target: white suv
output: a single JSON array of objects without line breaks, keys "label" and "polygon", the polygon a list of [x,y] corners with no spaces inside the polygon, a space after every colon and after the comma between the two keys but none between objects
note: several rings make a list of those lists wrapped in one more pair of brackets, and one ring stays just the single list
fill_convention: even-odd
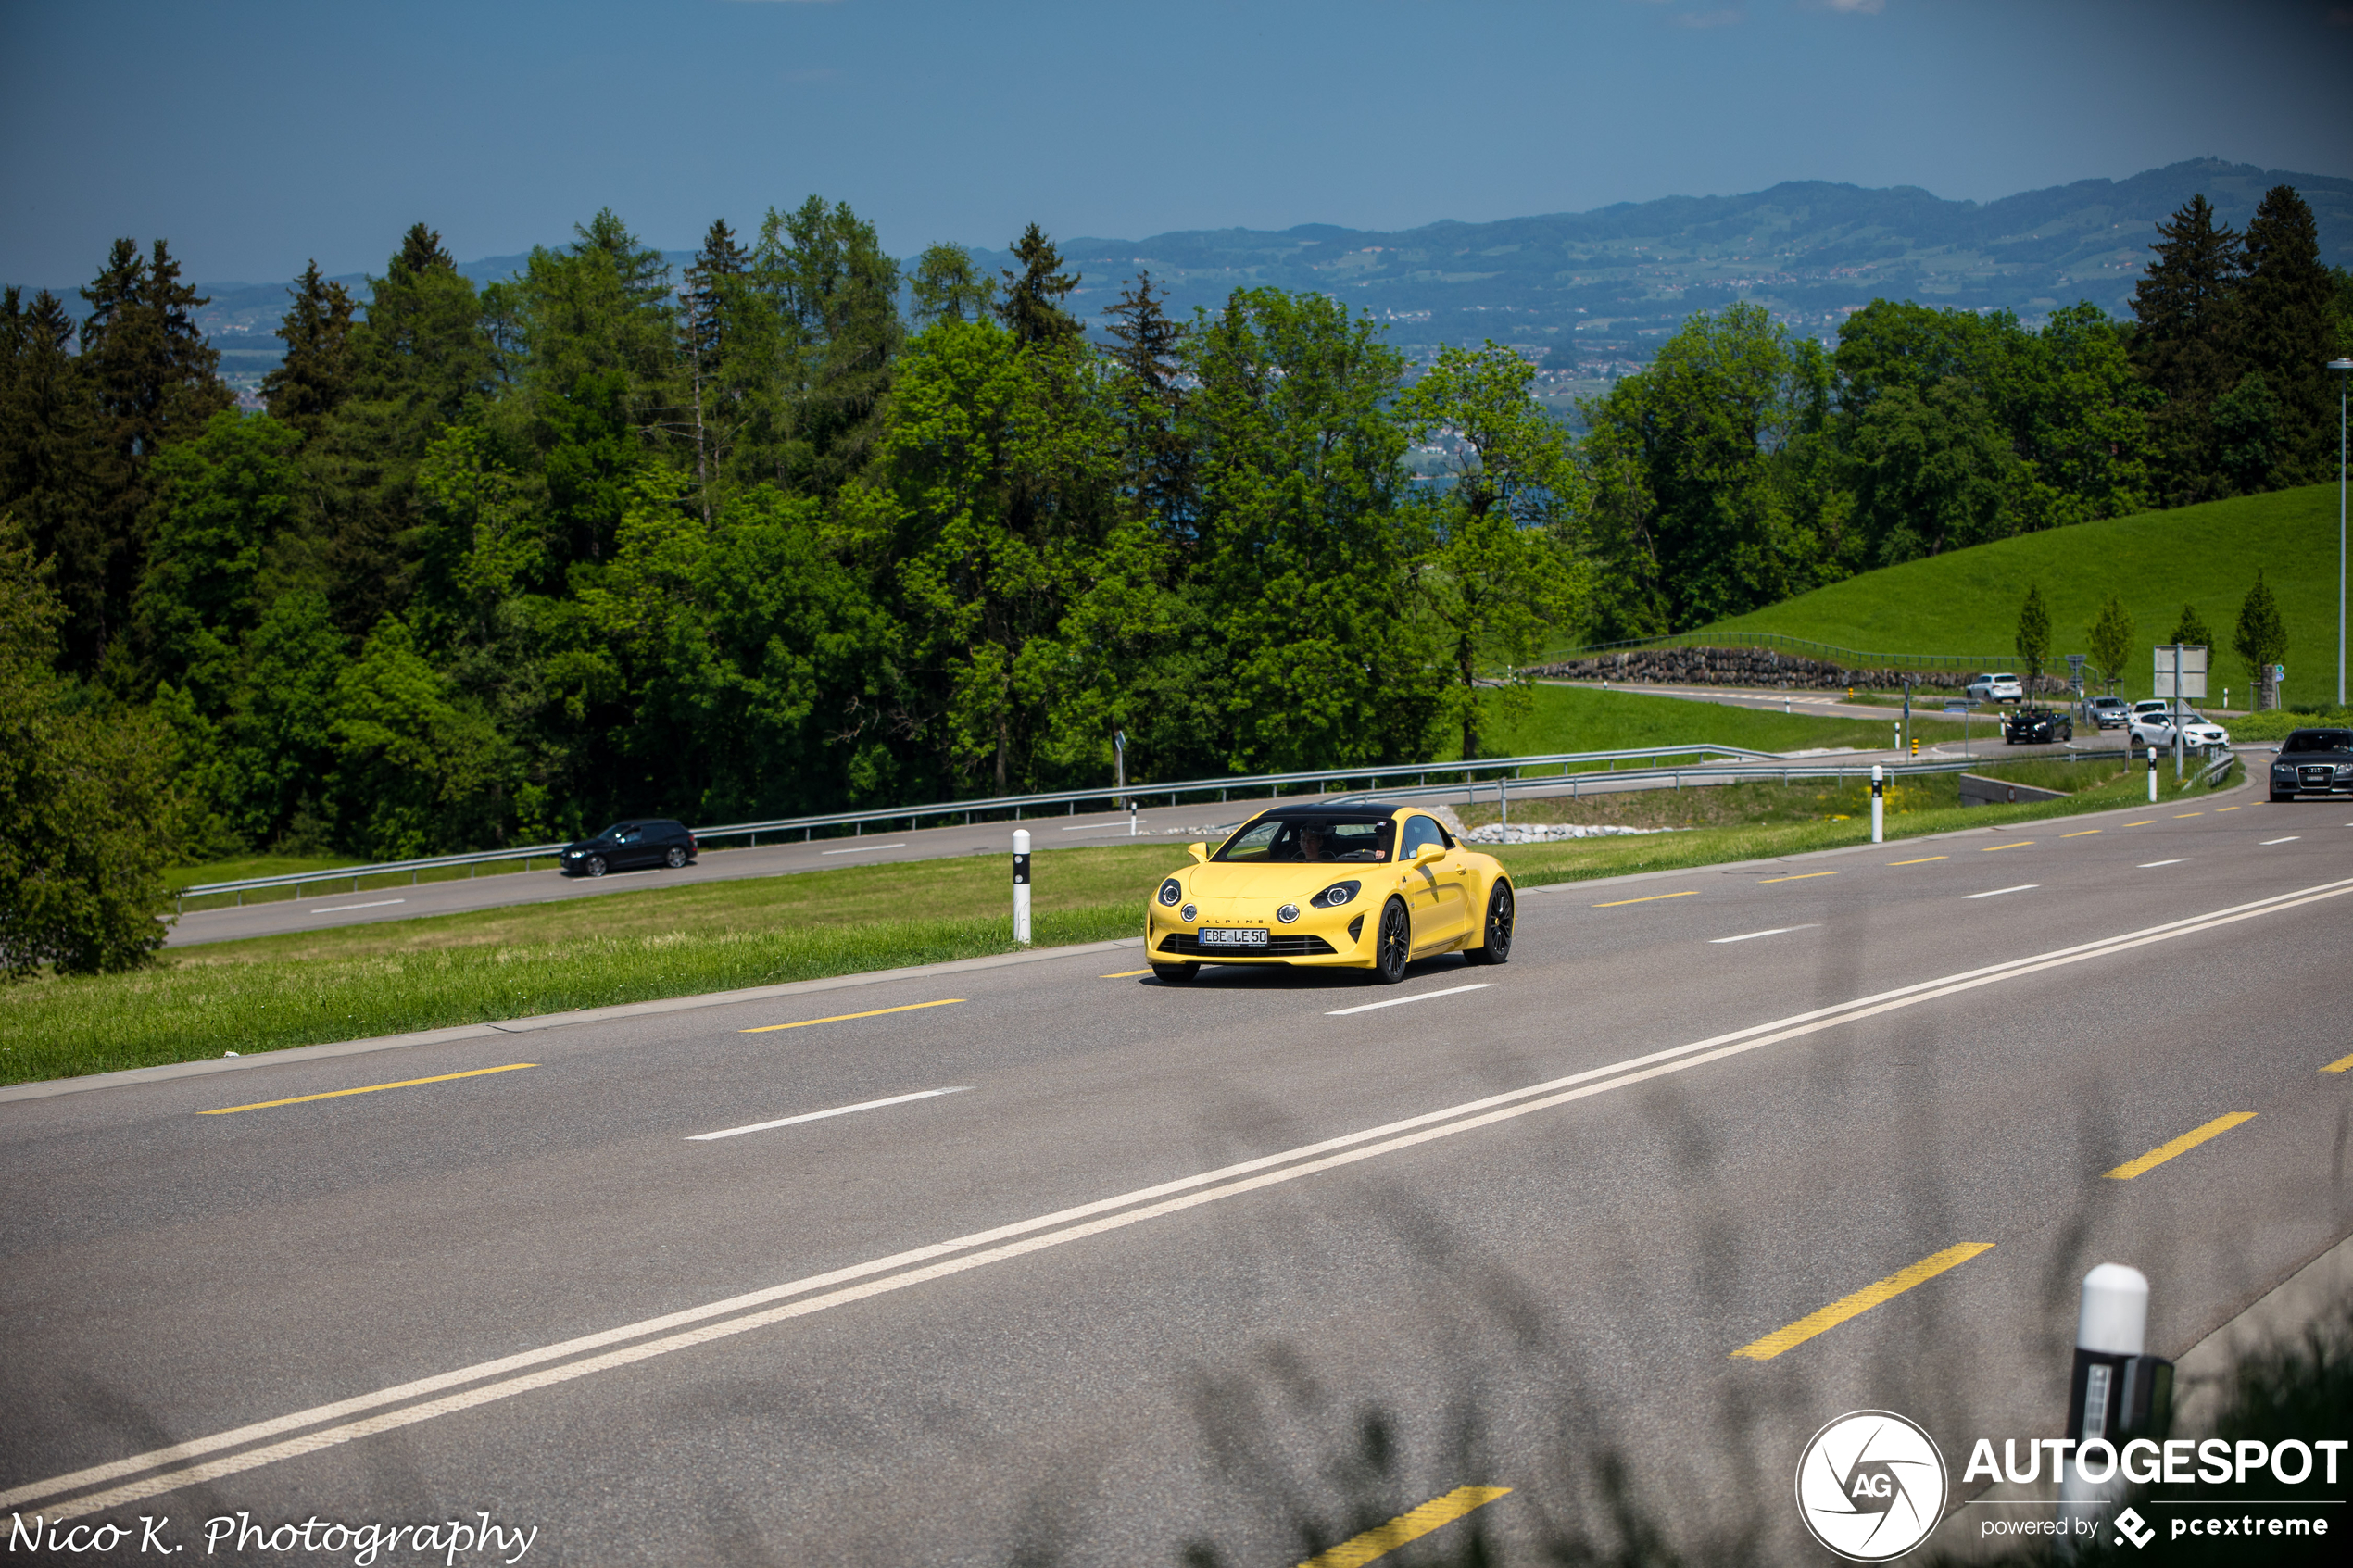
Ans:
[{"label": "white suv", "polygon": [[1995,702],[2014,702],[2022,700],[2023,691],[2020,679],[2014,672],[1982,673],[1965,687],[1965,696],[1983,701]]}]

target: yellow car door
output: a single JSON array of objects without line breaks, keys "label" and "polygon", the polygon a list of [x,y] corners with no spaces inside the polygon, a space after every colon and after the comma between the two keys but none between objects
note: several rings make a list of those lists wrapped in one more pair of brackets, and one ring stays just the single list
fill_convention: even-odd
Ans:
[{"label": "yellow car door", "polygon": [[[1443,831],[1433,818],[1419,814],[1408,817],[1401,839],[1400,858],[1412,921],[1412,947],[1416,953],[1444,946],[1460,936],[1467,920],[1466,868],[1460,851],[1449,848]],[[1423,858],[1420,853],[1425,847],[1441,851],[1436,857]]]}]

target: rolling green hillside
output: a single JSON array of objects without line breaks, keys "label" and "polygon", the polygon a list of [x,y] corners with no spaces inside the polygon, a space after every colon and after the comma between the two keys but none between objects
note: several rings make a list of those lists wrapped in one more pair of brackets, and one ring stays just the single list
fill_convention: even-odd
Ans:
[{"label": "rolling green hillside", "polygon": [[[2057,652],[2086,652],[2093,622],[2110,591],[2120,594],[2135,622],[2135,640],[2143,651],[2170,637],[2184,603],[2195,604],[2217,642],[2210,687],[2217,707],[2225,684],[2233,706],[2244,706],[2250,672],[2229,646],[2244,598],[2260,567],[2277,597],[2289,633],[2287,700],[2334,700],[2337,630],[2338,491],[2333,483],[2089,523],[2021,536],[1877,571],[1699,631],[1775,632],[1858,651],[2003,655],[2013,647],[2017,612],[2030,583],[2039,584],[2050,610]],[[2130,697],[2148,696],[2153,682],[2150,657],[2145,650],[2134,657],[2120,692]]]}]

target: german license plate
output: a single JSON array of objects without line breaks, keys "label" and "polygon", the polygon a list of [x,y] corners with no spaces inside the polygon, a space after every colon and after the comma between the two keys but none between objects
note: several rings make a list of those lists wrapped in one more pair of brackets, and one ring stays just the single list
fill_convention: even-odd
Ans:
[{"label": "german license plate", "polygon": [[1265,947],[1268,942],[1268,934],[1264,928],[1223,928],[1204,927],[1199,931],[1199,943],[1202,947]]}]

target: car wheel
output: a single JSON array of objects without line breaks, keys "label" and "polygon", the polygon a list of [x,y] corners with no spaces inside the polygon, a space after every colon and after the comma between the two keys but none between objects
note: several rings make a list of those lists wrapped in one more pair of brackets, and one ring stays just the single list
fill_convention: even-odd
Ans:
[{"label": "car wheel", "polygon": [[1384,909],[1376,935],[1373,968],[1370,978],[1376,985],[1392,985],[1403,980],[1411,955],[1411,922],[1406,908],[1401,901],[1392,899]]},{"label": "car wheel", "polygon": [[1466,956],[1473,964],[1498,965],[1508,961],[1514,928],[1515,902],[1510,884],[1499,880],[1492,888],[1487,906],[1482,946],[1467,950]]},{"label": "car wheel", "polygon": [[608,864],[604,857],[592,854],[585,863],[585,869],[587,875],[593,878],[601,877],[606,874]]},{"label": "car wheel", "polygon": [[683,847],[673,847],[667,851],[665,859],[667,866],[673,870],[683,868],[686,863],[686,854]]},{"label": "car wheel", "polygon": [[1200,972],[1201,966],[1198,962],[1185,962],[1171,964],[1155,963],[1151,966],[1154,978],[1164,982],[1186,982],[1194,979]]}]

